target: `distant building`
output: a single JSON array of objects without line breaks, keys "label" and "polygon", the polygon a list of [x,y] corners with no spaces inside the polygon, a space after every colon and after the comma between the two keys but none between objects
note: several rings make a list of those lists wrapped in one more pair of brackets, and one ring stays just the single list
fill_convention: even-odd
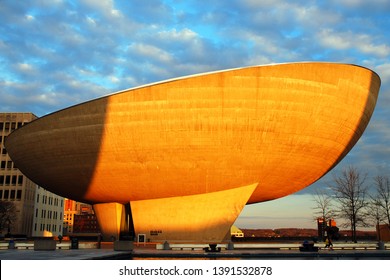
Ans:
[{"label": "distant building", "polygon": [[376,228],[377,233],[377,237],[379,240],[386,241],[386,242],[390,241],[390,228],[389,224],[380,224],[382,225],[377,225]]},{"label": "distant building", "polygon": [[80,215],[74,215],[73,233],[100,233],[100,230],[97,219],[95,214],[82,214]]},{"label": "distant building", "polygon": [[64,198],[54,194],[38,186],[37,185],[35,199],[33,231],[32,235],[36,237],[37,236],[43,236],[47,237],[63,235],[63,220],[64,202]]},{"label": "distant building", "polygon": [[[10,234],[15,235],[23,235],[28,237],[35,236],[49,236],[54,227],[55,234],[60,233],[63,228],[58,225],[62,223],[62,210],[59,210],[62,198],[51,193],[39,187],[22,173],[13,162],[5,149],[4,144],[6,137],[14,130],[38,118],[33,113],[0,113],[0,200],[14,202],[16,209],[16,218],[10,227]],[[47,196],[46,204],[42,200],[43,196]],[[8,230],[6,230],[1,233],[3,235],[7,234]],[[54,201],[60,205],[54,205]]]},{"label": "distant building", "polygon": [[336,223],[334,219],[325,220],[322,218],[317,218],[318,236],[320,239],[324,239],[325,237],[329,235],[330,236],[333,238],[338,238],[338,229],[336,225]]},{"label": "distant building", "polygon": [[64,235],[69,235],[75,233],[96,233],[100,232],[95,214],[94,213],[91,205],[69,199],[65,199],[64,216]]}]

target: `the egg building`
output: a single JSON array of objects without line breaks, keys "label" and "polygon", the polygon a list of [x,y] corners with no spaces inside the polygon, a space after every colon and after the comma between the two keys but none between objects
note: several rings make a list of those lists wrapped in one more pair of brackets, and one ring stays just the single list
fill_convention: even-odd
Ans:
[{"label": "the egg building", "polygon": [[39,185],[61,196],[92,204],[104,235],[118,237],[132,229],[138,234],[145,234],[149,241],[185,241],[220,242],[230,235],[230,228],[246,204],[258,203],[279,198],[296,192],[310,185],[332,169],[351,149],[363,133],[374,110],[380,86],[380,78],[371,70],[355,65],[308,62],[247,67],[177,78],[126,90],[70,107],[42,117],[15,131],[7,137],[5,145],[12,159],[23,173]]}]

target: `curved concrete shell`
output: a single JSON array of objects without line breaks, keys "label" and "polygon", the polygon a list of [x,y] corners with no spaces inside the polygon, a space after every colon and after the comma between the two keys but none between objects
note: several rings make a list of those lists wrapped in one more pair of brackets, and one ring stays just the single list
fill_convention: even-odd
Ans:
[{"label": "curved concrete shell", "polygon": [[179,78],[127,90],[71,107],[43,117],[13,132],[6,140],[6,149],[20,170],[38,184],[59,195],[93,204],[118,203],[201,195],[253,185],[257,186],[246,203],[255,203],[275,199],[296,192],[318,180],[331,169],[345,156],[358,140],[366,127],[373,112],[380,86],[380,79],[374,72],[361,66],[330,63],[293,63],[248,67]]}]

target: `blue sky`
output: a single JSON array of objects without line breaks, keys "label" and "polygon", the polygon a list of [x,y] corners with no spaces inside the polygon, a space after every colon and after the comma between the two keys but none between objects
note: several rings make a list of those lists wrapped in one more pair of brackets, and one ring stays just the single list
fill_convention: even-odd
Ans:
[{"label": "blue sky", "polygon": [[274,201],[246,207],[236,223],[242,227],[271,228],[292,226],[299,227],[314,227],[311,192],[317,188],[325,188],[334,175],[347,166],[352,165],[365,172],[371,177],[390,173],[390,61],[390,0],[378,0],[281,1],[277,0],[183,1],[136,0],[132,1],[96,0],[34,0],[26,1],[0,0],[0,112],[32,112],[39,116],[85,101],[128,88],[165,79],[208,71],[261,64],[301,61],[327,61],[358,64],[369,68],[380,74],[382,85],[376,109],[370,123],[363,136],[344,160],[331,172],[313,185],[294,195]]}]

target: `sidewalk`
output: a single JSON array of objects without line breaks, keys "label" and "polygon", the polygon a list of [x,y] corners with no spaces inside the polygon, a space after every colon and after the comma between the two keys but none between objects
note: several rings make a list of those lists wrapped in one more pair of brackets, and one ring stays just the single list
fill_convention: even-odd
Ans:
[{"label": "sidewalk", "polygon": [[75,260],[108,259],[131,259],[131,252],[119,251],[115,251],[112,249],[82,249],[66,250],[44,251],[24,250],[11,249],[7,250],[0,250],[0,260]]},{"label": "sidewalk", "polygon": [[202,251],[197,251],[185,250],[181,251],[171,250],[158,250],[150,248],[135,247],[133,251],[115,251],[111,248],[95,249],[80,249],[66,250],[44,251],[10,249],[6,250],[0,250],[0,260],[128,260],[167,259],[218,259],[222,260],[226,259],[264,259],[273,260],[294,259],[298,260],[343,259],[390,260],[390,250],[336,250],[334,251],[322,250],[318,252],[301,252],[298,250],[242,250],[238,249],[232,250],[226,250],[216,253],[206,253]]}]

